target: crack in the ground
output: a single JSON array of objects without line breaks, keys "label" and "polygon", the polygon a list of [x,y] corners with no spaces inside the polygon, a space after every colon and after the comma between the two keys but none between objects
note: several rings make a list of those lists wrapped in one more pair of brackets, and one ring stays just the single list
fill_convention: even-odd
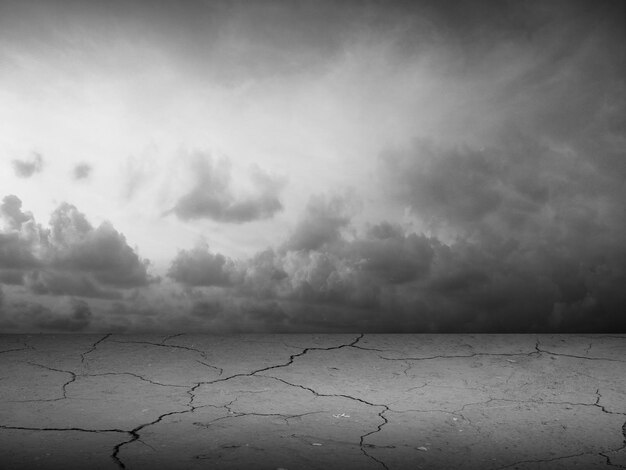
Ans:
[{"label": "crack in the ground", "polygon": [[207,367],[214,369],[218,371],[220,376],[223,374],[224,370],[223,368],[215,366],[212,365],[202,361],[196,359],[196,363],[197,362]]},{"label": "crack in the ground", "polygon": [[[493,402],[501,402],[525,404],[530,403],[534,404],[578,406],[593,407],[599,408],[603,413],[615,415],[626,415],[626,413],[608,411],[601,405],[599,403],[600,396],[599,395],[595,402],[591,403],[562,401],[538,400],[527,399],[525,400],[501,398],[489,398],[488,400],[479,402],[473,402],[465,404],[460,408],[452,412],[462,412],[468,407],[478,405],[487,405]],[[427,412],[432,410],[423,410]]]},{"label": "crack in the ground", "polygon": [[514,357],[525,356],[529,356],[534,355],[538,353],[537,351],[533,351],[528,353],[475,353],[463,355],[439,355],[420,357],[411,357],[391,358],[380,355],[376,355],[381,359],[391,361],[422,361],[440,359],[467,358],[471,358],[479,356]]},{"label": "crack in the ground", "polygon": [[40,364],[28,361],[27,364],[38,367],[48,370],[56,372],[68,374],[72,377],[62,385],[62,397],[51,399],[24,400],[17,400],[11,402],[47,402],[63,400],[67,399],[67,394],[66,387],[77,380],[77,375],[72,371],[58,369],[47,366]]},{"label": "crack in the ground", "polygon": [[203,384],[212,384],[227,381],[239,377],[250,377],[262,372],[279,368],[283,368],[292,365],[296,358],[303,356],[310,351],[327,351],[340,349],[348,347],[352,347],[356,344],[363,338],[364,334],[360,334],[353,342],[346,344],[326,348],[316,347],[305,348],[299,353],[290,355],[289,360],[285,363],[266,367],[247,373],[239,373],[223,378],[200,383]]},{"label": "crack in the ground", "polygon": [[391,350],[387,350],[374,348],[363,347],[365,346],[352,345],[351,347],[353,348],[362,350],[367,351],[385,352],[389,352]]},{"label": "crack in the ground", "polygon": [[383,421],[382,423],[378,424],[377,429],[361,436],[360,435],[359,445],[362,452],[365,456],[376,462],[382,466],[385,470],[389,470],[386,464],[382,461],[369,454],[365,449],[364,441],[367,437],[372,435],[381,431],[382,427],[389,423],[388,419],[384,415],[385,412],[389,411],[389,407],[383,404],[384,408],[378,415]]},{"label": "crack in the ground", "polygon": [[548,459],[524,460],[518,461],[504,466],[498,467],[493,470],[502,470],[526,463],[545,463],[577,457],[588,455],[588,453],[580,453],[562,456],[552,458]]},{"label": "crack in the ground", "polygon": [[[324,413],[326,411],[319,411],[296,414],[267,413],[265,413],[233,411],[229,409],[229,415],[216,418],[206,423],[197,422],[191,423],[200,427],[209,428],[213,423],[224,420],[250,416],[271,417],[278,417],[284,420],[288,425],[290,419],[300,418],[305,416]],[[217,408],[228,408],[227,404]]]},{"label": "crack in the ground", "polygon": [[608,453],[616,453],[622,451],[626,449],[626,423],[625,421],[621,428],[622,436],[623,440],[620,448],[616,449],[609,450],[598,453],[598,454],[606,459],[606,465],[624,469],[626,466],[621,465],[613,463]]},{"label": "crack in the ground", "polygon": [[604,413],[609,414],[615,414],[626,415],[626,413],[624,412],[615,412],[607,410],[604,405],[601,405],[600,402],[602,396],[600,393],[600,389],[598,388],[595,393],[596,395],[596,400],[593,404],[593,406],[595,406],[601,409]]},{"label": "crack in the ground", "polygon": [[133,373],[129,372],[108,372],[104,373],[93,373],[80,375],[83,377],[90,377],[109,376],[126,375],[134,377],[151,384],[164,387],[169,387],[188,388],[188,385],[170,384],[166,384],[154,381],[146,378],[138,374]]},{"label": "crack in the ground", "polygon": [[[524,403],[577,406],[595,407],[600,409],[602,413],[614,415],[626,415],[626,413],[609,411],[603,406],[599,402],[602,397],[598,388],[596,391],[596,401],[592,403],[568,402],[562,402],[538,400],[518,400],[499,398],[491,398],[486,401],[469,403],[464,405],[460,408],[451,412],[460,416],[473,426],[473,423],[461,413],[466,407],[477,405],[485,405],[495,401],[497,402]],[[623,438],[623,442],[621,447],[617,449],[610,449],[596,453],[606,459],[606,464],[618,468],[626,468],[626,467],[612,463],[608,453],[618,452],[622,450],[626,449],[626,421],[622,426],[621,430]],[[528,460],[520,461],[494,470],[500,470],[524,463],[537,463],[546,462],[585,455],[594,455],[595,453],[588,452],[584,453],[571,455],[544,460]]]},{"label": "crack in the ground", "polygon": [[[607,410],[601,403],[602,397],[598,388],[595,392],[595,402],[577,402],[533,400],[517,400],[501,398],[491,398],[486,401],[465,404],[457,410],[450,411],[440,410],[405,410],[399,411],[392,409],[391,404],[376,404],[357,397],[344,394],[324,394],[303,385],[292,383],[278,377],[262,374],[265,372],[290,366],[300,357],[312,351],[330,351],[343,348],[352,348],[370,351],[385,352],[385,350],[361,347],[357,344],[365,336],[361,334],[350,343],[329,347],[309,347],[289,356],[286,362],[265,367],[246,373],[240,373],[209,381],[197,382],[190,386],[159,383],[130,372],[90,374],[77,374],[71,371],[57,369],[39,364],[29,362],[30,365],[44,368],[52,371],[70,374],[71,378],[62,386],[63,397],[47,400],[31,400],[35,401],[53,401],[67,399],[66,387],[78,378],[86,376],[129,375],[152,384],[161,386],[186,388],[189,399],[185,409],[162,414],[152,421],[137,426],[131,430],[109,429],[102,430],[78,428],[33,428],[6,426],[0,425],[0,429],[9,429],[43,431],[68,431],[124,433],[129,436],[127,440],[116,445],[110,457],[123,469],[127,467],[120,458],[120,453],[124,446],[136,442],[150,446],[141,440],[141,431],[160,422],[169,416],[192,413],[197,409],[207,406],[227,409],[231,415],[217,418],[207,423],[192,423],[196,425],[208,426],[216,421],[247,416],[257,416],[278,417],[287,421],[299,417],[324,412],[318,411],[293,415],[274,413],[247,413],[229,408],[237,399],[223,406],[210,405],[194,406],[195,394],[199,387],[227,381],[240,377],[263,377],[279,381],[289,386],[301,388],[319,397],[333,397],[350,399],[380,409],[377,414],[381,421],[376,428],[360,436],[359,446],[363,455],[383,468],[388,469],[386,464],[368,453],[368,449],[388,446],[378,446],[365,442],[369,437],[379,432],[390,422],[386,413],[408,411],[449,413],[460,417],[473,427],[473,423],[461,413],[465,408],[475,405],[485,405],[492,402],[523,403],[596,407],[606,414],[622,415],[626,414]],[[405,362],[405,376],[413,366],[412,361],[455,358],[470,358],[480,356],[508,357],[513,356],[534,356],[546,354],[596,361],[626,362],[619,359],[582,356],[563,353],[556,353],[542,348],[538,339],[534,350],[526,353],[475,353],[463,355],[438,355],[426,357],[392,358],[377,355],[384,360]],[[206,359],[206,352],[190,347],[163,343],[183,333],[165,337],[161,344],[144,341],[109,341],[121,343],[149,344],[155,346],[182,349],[196,352]],[[626,449],[626,422],[621,428],[623,439],[622,448],[592,453],[605,457],[607,465],[620,468],[626,467],[612,463],[609,454]],[[524,460],[499,468],[504,469],[520,464],[548,462],[592,454],[582,453],[541,460]],[[112,335],[108,334],[92,345],[91,349],[81,354],[81,363],[87,362],[86,356],[95,350],[99,344]],[[198,363],[217,371],[222,375],[223,369],[197,359]],[[4,351],[0,353],[33,349],[28,347]],[[585,352],[591,351],[591,343]]]},{"label": "crack in the ground", "polygon": [[[187,393],[190,397],[187,410],[171,412],[160,415],[155,421],[138,426],[129,432],[131,439],[123,442],[115,446],[111,455],[112,459],[115,461],[119,468],[125,469],[126,467],[119,457],[120,450],[124,446],[140,440],[139,432],[146,427],[156,424],[168,415],[192,413],[200,407],[194,405],[195,396],[195,392],[201,385],[209,385],[230,380],[239,377],[252,377],[261,372],[274,369],[287,367],[293,363],[296,358],[304,355],[310,351],[317,350],[329,351],[354,346],[365,336],[361,333],[357,338],[350,343],[326,348],[313,347],[304,349],[300,353],[291,355],[288,361],[285,363],[258,369],[248,373],[235,374],[231,376],[210,381],[199,382],[190,387]],[[149,344],[157,346],[178,348],[195,351],[201,353],[202,357],[206,357],[204,352],[196,349],[183,346],[159,344],[157,343],[134,341],[130,342],[116,341],[112,341],[122,343]],[[388,410],[387,405],[376,405],[357,398],[346,395],[343,397],[363,402],[371,406],[381,406]],[[365,455],[371,458],[387,469],[386,465],[372,457],[361,447]],[[379,414],[385,421],[375,432],[378,432],[383,425],[386,424],[386,420],[381,414]],[[260,376],[272,378],[278,380],[282,380],[277,378],[269,376]],[[285,383],[292,386],[297,386],[286,382]],[[312,392],[316,394],[312,389],[308,389]]]},{"label": "crack in the ground", "polygon": [[[119,457],[119,454],[123,446],[127,445],[140,440],[139,432],[146,427],[156,424],[169,415],[192,413],[199,408],[193,404],[195,397],[195,391],[201,386],[230,380],[237,377],[247,376],[250,377],[262,372],[273,369],[289,366],[294,362],[295,358],[303,355],[312,350],[333,350],[353,346],[363,338],[364,334],[360,334],[354,341],[349,344],[326,348],[307,348],[297,354],[291,355],[287,363],[268,367],[260,369],[244,374],[235,374],[231,376],[211,381],[199,382],[190,387],[187,393],[190,397],[187,410],[170,412],[160,415],[156,420],[141,425],[128,432],[131,436],[130,440],[122,442],[114,447],[111,457],[115,461],[119,468],[125,469],[126,467]],[[205,359],[206,357],[204,352],[196,349],[183,346],[136,341],[125,342],[121,341],[111,341],[120,343],[149,344],[156,346],[182,349],[194,351],[200,353]]]},{"label": "crack in the ground", "polygon": [[[112,340],[109,342],[114,342],[120,344],[144,344],[159,347],[178,349],[190,351],[198,353],[203,359],[207,359],[207,353],[204,351],[196,348],[185,346],[170,344],[163,344],[168,340],[180,336],[184,335],[186,333],[181,333],[173,335],[165,337],[161,343],[157,343],[145,341],[120,341]],[[196,363],[197,362],[207,367],[214,369],[219,372],[220,377],[223,373],[223,368],[209,364],[209,363],[196,359]]]},{"label": "crack in the ground", "polygon": [[115,372],[82,374],[78,375],[71,371],[57,369],[35,363],[28,362],[28,364],[50,370],[58,372],[66,373],[71,375],[71,379],[63,384],[62,389],[63,396],[58,398],[48,399],[16,400],[10,400],[6,402],[13,403],[49,402],[58,401],[68,399],[66,392],[66,387],[70,384],[76,381],[80,376],[81,378],[88,377],[113,376],[124,375],[131,376],[148,383],[159,386],[166,387],[189,388],[187,385],[167,384],[153,381],[138,374],[127,372]]},{"label": "crack in the ground", "polygon": [[[338,348],[349,347],[366,351],[389,352],[390,350],[379,349],[373,348],[369,348],[362,346],[356,344],[364,336],[362,333],[360,338],[358,338],[356,342],[347,345],[343,345],[336,347],[332,347],[329,349],[334,349]],[[301,349],[301,347],[287,343],[288,342],[282,342],[283,345],[289,348],[296,349]],[[326,348],[309,348],[312,349],[328,349]]]},{"label": "crack in the ground", "polygon": [[[507,357],[524,356],[530,356],[544,353],[556,356],[561,356],[596,361],[622,362],[626,362],[626,360],[612,358],[583,356],[564,353],[558,353],[540,348],[540,341],[537,340],[534,351],[523,353],[481,353],[479,352],[470,354],[450,355],[439,355],[420,357],[405,357],[395,358],[386,357],[382,355],[377,355],[381,359],[391,361],[421,361],[438,359],[469,358],[481,356]],[[587,351],[593,346],[590,344]]]},{"label": "crack in the ground", "polygon": [[86,356],[96,350],[96,349],[98,345],[99,344],[104,341],[112,335],[110,332],[103,337],[97,341],[92,345],[90,349],[83,353],[81,353],[81,363],[85,363],[87,359],[86,360]]},{"label": "crack in the ground", "polygon": [[[111,342],[122,344],[144,344],[159,347],[178,349],[190,351],[198,353],[204,359],[208,359],[207,354],[205,351],[196,348],[185,346],[170,344],[164,344],[165,341],[178,336],[184,335],[184,333],[179,333],[181,334],[172,335],[165,338],[161,343],[157,343],[146,341],[121,341],[111,340]],[[219,367],[206,363],[202,361],[196,360],[198,362],[208,367],[213,368],[219,371],[221,376],[223,372],[223,369]]]},{"label": "crack in the ground", "polygon": [[593,357],[564,353],[558,353],[544,349],[540,348],[540,342],[541,341],[537,340],[535,347],[536,352],[541,353],[549,354],[554,356],[558,356],[567,357],[586,360],[594,361],[598,361],[617,362],[626,363],[626,360],[617,359],[613,358],[599,357]]},{"label": "crack in the ground", "polygon": [[130,434],[131,439],[118,444],[114,448],[111,457],[121,469],[126,469],[126,466],[119,457],[119,453],[124,446],[137,441],[146,444],[141,440],[139,432],[143,429],[147,427],[158,423],[168,416],[193,412],[196,408],[186,410],[169,412],[161,415],[156,419],[151,422],[140,425],[125,433]]},{"label": "crack in the ground", "polygon": [[239,397],[236,397],[228,403],[219,408],[225,408],[228,412],[229,416],[221,417],[214,420],[212,422],[218,421],[222,419],[235,418],[246,416],[263,416],[272,417],[270,416],[281,417],[289,425],[289,419],[291,419],[309,415],[323,413],[323,411],[310,412],[298,414],[288,415],[290,414],[272,413],[265,413],[249,412],[237,411],[233,410],[233,406],[237,401]]},{"label": "crack in the ground", "polygon": [[74,427],[65,428],[45,427],[30,427],[14,426],[0,425],[0,429],[15,430],[42,431],[72,431],[92,433],[127,433],[129,432],[124,430],[118,429],[90,429]]},{"label": "crack in the ground", "polygon": [[192,347],[171,344],[167,344],[151,342],[147,341],[123,341],[111,340],[111,342],[122,344],[140,344],[153,345],[151,346],[170,348],[186,350],[195,352],[200,354],[204,358],[206,358],[206,352]]},{"label": "crack in the ground", "polygon": [[161,343],[164,344],[171,339],[184,335],[186,333],[178,333],[176,334],[168,335],[161,340]]},{"label": "crack in the ground", "polygon": [[26,346],[26,347],[21,348],[17,348],[13,349],[5,350],[0,351],[0,354],[3,354],[13,352],[28,350],[32,350],[33,348],[27,345]]},{"label": "crack in the ground", "polygon": [[365,449],[364,439],[372,435],[381,431],[383,426],[388,423],[388,419],[383,415],[390,410],[389,406],[385,404],[378,404],[366,401],[360,398],[344,394],[326,394],[320,393],[313,389],[300,384],[294,384],[278,377],[266,375],[261,376],[276,380],[290,386],[303,389],[309,391],[317,397],[333,397],[344,398],[359,402],[374,407],[380,407],[384,409],[377,414],[383,420],[377,427],[377,429],[360,436],[359,446],[363,454],[380,465],[386,470],[388,470],[387,465],[383,462],[370,455]]}]

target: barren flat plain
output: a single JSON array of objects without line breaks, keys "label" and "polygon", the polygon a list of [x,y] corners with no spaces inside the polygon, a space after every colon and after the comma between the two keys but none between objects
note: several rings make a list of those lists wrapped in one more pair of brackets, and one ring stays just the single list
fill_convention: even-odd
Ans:
[{"label": "barren flat plain", "polygon": [[626,335],[384,335],[357,334],[250,335],[222,336],[184,334],[172,335],[6,335],[0,337],[0,461],[3,469],[244,469],[292,470],[313,469],[487,469],[593,469],[626,468]]}]

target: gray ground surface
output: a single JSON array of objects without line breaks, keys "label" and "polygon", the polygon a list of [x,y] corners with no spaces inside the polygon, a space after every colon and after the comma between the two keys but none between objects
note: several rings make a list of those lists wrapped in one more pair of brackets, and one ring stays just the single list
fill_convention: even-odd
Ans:
[{"label": "gray ground surface", "polygon": [[516,335],[274,335],[214,336],[185,334],[168,336],[78,335],[10,335],[0,336],[0,462],[3,469],[55,469],[77,467],[95,469],[416,469],[589,469],[626,468],[626,335],[550,336]]}]

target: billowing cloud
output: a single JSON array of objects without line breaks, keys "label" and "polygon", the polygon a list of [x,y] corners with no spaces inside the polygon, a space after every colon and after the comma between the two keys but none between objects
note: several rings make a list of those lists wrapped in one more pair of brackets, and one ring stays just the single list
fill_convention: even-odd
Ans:
[{"label": "billowing cloud", "polygon": [[[440,327],[463,330],[524,331],[559,330],[576,331],[621,329],[626,323],[616,315],[625,299],[618,286],[626,280],[626,273],[623,269],[626,253],[622,240],[626,222],[621,201],[626,196],[620,174],[597,166],[596,155],[588,153],[589,142],[564,147],[545,141],[517,134],[495,140],[491,148],[453,148],[422,141],[405,150],[386,152],[381,161],[382,179],[390,194],[410,209],[414,216],[430,227],[453,235],[457,241],[432,245],[435,253],[430,278],[420,289],[419,302],[426,311],[441,312]],[[600,151],[600,136],[591,135]]]},{"label": "billowing cloud", "polygon": [[188,251],[182,249],[174,260],[168,272],[168,276],[181,283],[188,286],[228,286],[233,282],[232,278],[234,274],[234,263],[229,259],[218,253],[214,254],[209,251],[208,245],[202,245]]},{"label": "billowing cloud", "polygon": [[121,292],[110,288],[105,288],[90,276],[66,270],[42,269],[33,271],[20,275],[20,283],[27,287],[32,293],[40,295],[73,295],[85,297],[98,298],[118,299],[122,297]]},{"label": "billowing cloud", "polygon": [[22,201],[12,194],[4,198],[0,207],[0,220],[4,226],[0,236],[0,266],[3,270],[20,270],[39,267],[42,263],[38,256],[40,251],[39,247],[46,243],[46,233],[35,223],[32,213],[21,211]]},{"label": "billowing cloud", "polygon": [[359,269],[379,279],[381,283],[400,284],[412,281],[427,274],[434,255],[432,241],[423,235],[412,233],[406,234],[400,226],[395,226],[387,222],[371,226],[364,237],[358,238],[347,245],[344,257],[354,260]]},{"label": "billowing cloud", "polygon": [[35,152],[31,157],[31,158],[23,160],[17,159],[12,160],[13,169],[16,175],[21,178],[29,178],[35,174],[41,172],[43,167],[43,159],[40,154]]},{"label": "billowing cloud", "polygon": [[123,235],[116,231],[108,221],[94,228],[83,214],[70,204],[63,203],[52,213],[49,229],[39,225],[30,213],[21,211],[21,201],[15,195],[4,197],[0,210],[0,216],[5,225],[4,229],[0,234],[0,271],[9,284],[23,284],[36,294],[71,295],[91,297],[118,298],[121,294],[115,290],[146,286],[152,279],[147,271],[148,261],[140,259],[133,249],[129,247]]},{"label": "billowing cloud", "polygon": [[269,218],[284,207],[278,198],[285,183],[283,179],[269,175],[257,167],[252,168],[249,175],[251,187],[248,193],[237,194],[234,190],[231,175],[231,166],[228,158],[215,161],[208,155],[197,155],[193,163],[195,183],[191,190],[180,198],[172,210],[179,218],[186,220],[206,218],[221,222],[240,223]]},{"label": "billowing cloud", "polygon": [[95,228],[87,221],[84,215],[71,205],[64,203],[56,209],[51,218],[51,240],[52,244],[50,266],[57,269],[90,273],[96,280],[104,285],[122,288],[136,287],[145,285],[150,281],[147,272],[147,261],[141,260],[132,248],[128,245],[124,236],[118,232],[108,221]]},{"label": "billowing cloud", "polygon": [[305,212],[302,218],[291,235],[285,246],[289,250],[313,250],[318,249],[326,244],[332,243],[338,241],[341,236],[341,230],[347,226],[350,220],[350,211],[349,202],[347,198],[336,196],[329,198],[321,196],[313,196],[305,208]]},{"label": "billowing cloud", "polygon": [[87,179],[90,175],[92,171],[92,166],[86,163],[78,163],[73,169],[72,175],[75,180]]},{"label": "billowing cloud", "polygon": [[[626,253],[614,249],[618,245],[589,246],[583,251],[573,243],[577,236],[562,231],[571,221],[549,228],[543,223],[506,224],[506,209],[510,197],[522,197],[498,187],[502,192],[502,205],[490,206],[484,217],[491,219],[485,229],[476,215],[476,228],[448,243],[389,222],[376,223],[359,233],[350,221],[350,213],[342,211],[346,200],[314,197],[287,242],[276,249],[267,249],[246,260],[236,262],[220,254],[209,253],[205,248],[181,253],[170,269],[173,279],[186,286],[220,286],[221,290],[193,292],[194,304],[189,310],[195,321],[206,320],[205,327],[226,331],[255,330],[251,318],[242,311],[242,304],[263,306],[254,311],[267,313],[265,327],[277,320],[276,327],[283,331],[345,331],[516,332],[583,331],[587,328],[604,331],[625,326],[618,313],[625,299],[619,287],[626,279],[623,267]],[[294,235],[300,234],[306,217],[328,222],[327,236],[313,238],[324,242],[293,244]],[[464,219],[463,207],[475,214],[474,200],[450,212],[437,212],[439,205],[435,200],[433,213],[441,217],[450,217],[455,224]],[[535,204],[546,203],[550,198],[536,198]],[[470,185],[466,197],[472,198]]]}]

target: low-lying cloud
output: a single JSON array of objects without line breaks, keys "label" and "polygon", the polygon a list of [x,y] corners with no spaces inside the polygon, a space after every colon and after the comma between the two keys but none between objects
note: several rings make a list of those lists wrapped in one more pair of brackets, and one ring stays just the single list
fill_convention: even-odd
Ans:
[{"label": "low-lying cloud", "polygon": [[[495,206],[488,204],[484,217],[500,214],[485,227],[481,226],[448,243],[388,222],[377,223],[358,233],[345,212],[339,210],[346,202],[340,199],[313,197],[304,214],[313,220],[332,221],[325,237],[312,237],[323,242],[293,244],[294,235],[301,233],[303,222],[298,223],[283,245],[265,250],[246,260],[234,260],[204,248],[179,254],[172,264],[170,277],[187,287],[211,286],[219,290],[193,291],[194,303],[188,312],[197,319],[211,318],[211,328],[237,330],[252,328],[249,317],[242,311],[243,298],[248,305],[260,305],[258,311],[267,312],[273,307],[277,316],[267,315],[280,331],[329,331],[462,332],[528,332],[606,330],[625,326],[619,312],[625,299],[619,287],[626,279],[623,267],[625,253],[616,249],[616,239],[612,245],[591,244],[585,251],[576,251],[576,234],[563,232],[564,225],[531,224],[524,221],[511,224],[504,209],[509,203],[508,197],[522,197],[503,189],[502,204]],[[459,202],[459,209],[441,214],[435,199],[433,213],[456,223],[463,218],[462,207],[475,214],[477,201],[470,192],[468,205]],[[577,224],[566,219],[567,228],[576,231]],[[467,171],[467,167],[460,166],[456,171]]]},{"label": "low-lying cloud", "polygon": [[53,213],[48,228],[38,224],[31,213],[22,211],[20,199],[13,195],[5,196],[0,207],[0,220],[5,224],[0,234],[0,270],[7,279],[12,279],[14,284],[22,284],[36,294],[70,295],[90,297],[116,298],[122,295],[117,290],[145,286],[153,280],[147,271],[148,261],[141,259],[127,243],[125,238],[107,221],[95,228],[75,206],[63,202]]}]

